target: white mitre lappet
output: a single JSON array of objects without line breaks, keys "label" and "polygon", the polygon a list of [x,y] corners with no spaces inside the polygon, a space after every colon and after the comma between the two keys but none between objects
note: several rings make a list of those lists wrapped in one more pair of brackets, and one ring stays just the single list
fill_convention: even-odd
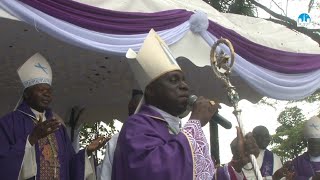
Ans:
[{"label": "white mitre lappet", "polygon": [[52,81],[52,71],[50,66],[46,59],[40,54],[36,53],[25,62],[17,71],[21,81],[25,89],[33,85],[45,83],[51,85]]},{"label": "white mitre lappet", "polygon": [[304,136],[306,139],[315,138],[320,138],[320,118],[316,116],[314,116],[309,119],[310,120],[305,121],[304,128],[303,130]]}]

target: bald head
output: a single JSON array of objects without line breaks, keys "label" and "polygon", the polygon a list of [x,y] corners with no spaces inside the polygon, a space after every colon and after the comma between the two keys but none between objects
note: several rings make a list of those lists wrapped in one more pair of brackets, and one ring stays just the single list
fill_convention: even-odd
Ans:
[{"label": "bald head", "polygon": [[269,144],[271,140],[271,137],[268,130],[265,126],[258,126],[254,128],[252,132],[253,134],[253,136],[256,141],[256,142],[260,149],[266,149]]}]

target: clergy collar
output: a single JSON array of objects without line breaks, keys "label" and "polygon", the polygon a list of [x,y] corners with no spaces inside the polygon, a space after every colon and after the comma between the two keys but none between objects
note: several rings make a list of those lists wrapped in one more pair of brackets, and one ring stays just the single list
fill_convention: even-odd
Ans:
[{"label": "clergy collar", "polygon": [[[36,123],[37,123],[37,119],[38,120],[35,114],[36,113],[31,110],[32,108],[24,101],[22,101],[22,102],[15,111],[17,111],[29,117]],[[48,108],[44,111],[45,117],[44,115],[44,120],[49,118],[52,117],[53,114],[50,108]],[[38,113],[40,113],[39,111]]]},{"label": "clergy collar", "polygon": [[43,121],[47,120],[46,119],[45,115],[46,111],[42,112],[42,113],[30,107],[31,111],[34,113],[35,117],[38,121],[40,120],[40,116],[42,116],[43,119],[41,120]]},{"label": "clergy collar", "polygon": [[147,106],[149,107],[160,114],[167,123],[168,123],[170,130],[173,130],[175,134],[179,133],[180,131],[181,119],[178,117],[173,116],[170,114],[154,106],[150,105]]}]

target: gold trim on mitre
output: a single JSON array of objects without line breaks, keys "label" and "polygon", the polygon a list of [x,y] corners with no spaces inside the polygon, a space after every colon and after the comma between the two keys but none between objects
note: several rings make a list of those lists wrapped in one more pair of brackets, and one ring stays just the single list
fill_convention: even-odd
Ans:
[{"label": "gold trim on mitre", "polygon": [[147,85],[148,85],[156,79],[166,73],[177,70],[181,71],[181,69],[177,63],[169,48],[166,44],[156,32],[152,29],[151,29],[139,51],[138,54],[131,49],[128,50],[126,56],[128,60],[130,66],[135,76],[135,77],[139,84],[141,89],[144,91]]}]

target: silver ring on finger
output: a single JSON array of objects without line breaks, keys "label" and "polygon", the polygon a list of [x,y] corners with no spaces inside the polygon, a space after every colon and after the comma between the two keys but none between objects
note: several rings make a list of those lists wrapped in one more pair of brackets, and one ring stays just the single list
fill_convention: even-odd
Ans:
[{"label": "silver ring on finger", "polygon": [[49,127],[47,130],[47,132],[50,132],[52,129]]}]

